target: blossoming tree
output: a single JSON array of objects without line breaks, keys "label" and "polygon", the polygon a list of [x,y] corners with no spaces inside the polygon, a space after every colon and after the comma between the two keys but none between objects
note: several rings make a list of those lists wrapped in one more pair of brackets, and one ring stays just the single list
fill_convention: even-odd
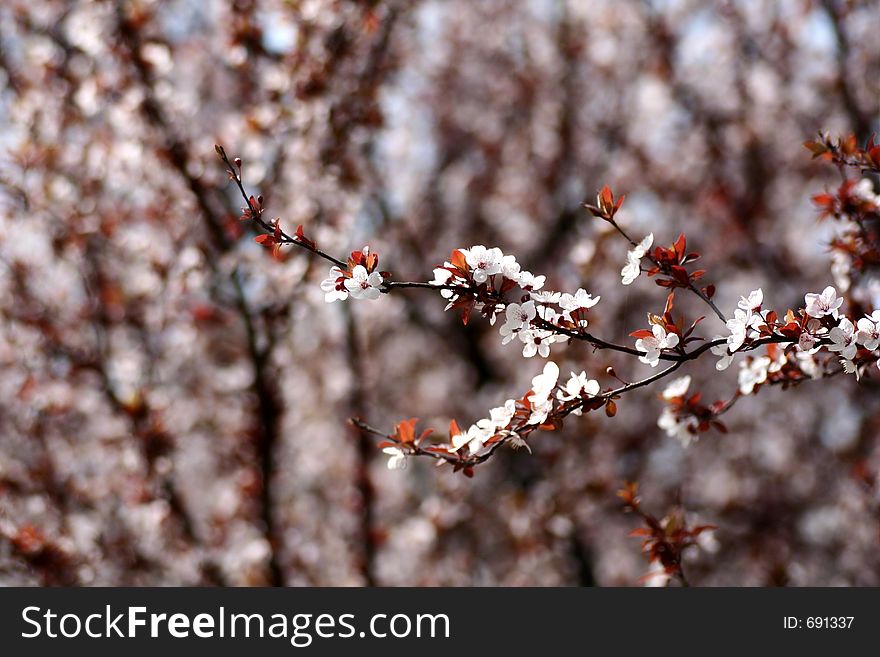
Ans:
[{"label": "blossoming tree", "polygon": [[[458,312],[464,325],[477,313],[493,327],[500,316],[501,343],[521,342],[523,358],[551,358],[551,346],[578,340],[595,349],[608,349],[636,356],[638,361],[656,369],[663,359],[668,367],[641,380],[626,381],[610,367],[603,374],[617,383],[605,386],[582,371],[560,381],[560,368],[550,359],[522,396],[509,399],[464,430],[452,419],[445,440],[431,440],[432,429],[416,434],[416,418],[400,421],[392,432],[382,432],[356,417],[350,421],[363,431],[383,438],[378,446],[388,457],[388,469],[405,469],[409,456],[425,456],[472,477],[476,466],[491,458],[500,447],[527,448],[534,431],[560,429],[568,416],[602,409],[610,418],[617,414],[619,399],[632,390],[656,383],[708,353],[719,357],[715,369],[723,372],[741,355],[736,390],[730,398],[704,405],[701,392],[691,392],[691,376],[674,379],[661,393],[667,405],[656,424],[686,447],[708,430],[727,431],[720,419],[741,396],[756,394],[762,386],[780,385],[786,389],[804,381],[828,378],[841,374],[880,377],[880,309],[865,308],[850,298],[848,313],[840,311],[845,300],[831,284],[820,293],[806,292],[802,306],[779,311],[766,307],[761,287],[742,296],[729,319],[714,303],[715,285],[698,286],[707,270],[689,268],[701,255],[688,250],[683,232],[670,247],[652,247],[653,233],[636,243],[617,222],[625,196],[616,199],[607,185],[598,193],[596,205],[585,205],[591,215],[608,223],[632,246],[621,273],[623,286],[633,284],[643,270],[659,287],[669,290],[662,315],[647,313],[648,326],[629,333],[636,340],[633,347],[591,334],[588,312],[601,301],[582,288],[573,293],[545,290],[546,277],[524,270],[513,255],[482,245],[455,249],[441,267],[435,267],[433,280],[422,282],[395,282],[390,272],[378,270],[379,257],[367,246],[351,253],[346,263],[319,250],[300,225],[292,237],[283,231],[277,218],[270,224],[263,219],[262,202],[245,192],[240,158],[231,163],[222,146],[215,148],[246,203],[241,218],[267,231],[254,239],[275,252],[283,245],[299,246],[335,264],[321,285],[327,303],[363,299],[374,300],[401,289],[438,289],[446,303],[445,310]],[[880,215],[880,196],[874,193],[868,177],[856,183],[846,177],[835,197],[825,194],[813,198],[827,212],[861,229],[860,258],[876,258],[880,244],[873,232]],[[853,136],[838,141],[822,134],[819,141],[804,144],[815,155],[841,166],[854,168],[859,176],[880,172],[880,148],[872,136],[861,149]],[[643,513],[648,528],[646,546],[663,567],[658,574],[686,581],[681,569],[680,551],[696,541],[680,543],[672,560],[654,545],[667,540],[668,527],[641,511],[633,488],[620,492],[630,509]],[[676,289],[695,294],[724,324],[728,333],[710,338],[698,336],[697,327],[706,317],[674,317],[673,304]],[[695,537],[709,526],[693,530]]]},{"label": "blossoming tree", "polygon": [[861,0],[718,2],[428,0],[199,2],[6,0],[0,4],[0,533],[0,584],[207,585],[677,585],[880,584],[880,398],[876,393],[878,273],[875,154],[878,5]]}]

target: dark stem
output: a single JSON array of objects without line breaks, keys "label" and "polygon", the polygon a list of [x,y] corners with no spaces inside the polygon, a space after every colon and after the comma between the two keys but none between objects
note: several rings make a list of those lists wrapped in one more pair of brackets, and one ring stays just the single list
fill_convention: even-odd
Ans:
[{"label": "dark stem", "polygon": [[[712,300],[689,280],[687,288],[704,302],[710,306],[710,307],[722,322],[726,323],[726,318],[722,312],[718,308]],[[633,247],[637,247],[637,243],[612,219],[607,220]],[[649,252],[644,255],[665,273],[665,269]]]}]

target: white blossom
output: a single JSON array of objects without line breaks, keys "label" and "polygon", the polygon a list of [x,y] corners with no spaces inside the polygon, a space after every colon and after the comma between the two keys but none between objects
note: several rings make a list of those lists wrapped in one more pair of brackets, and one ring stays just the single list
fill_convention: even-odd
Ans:
[{"label": "white blossom", "polygon": [[[563,402],[581,398],[582,394],[590,397],[594,397],[598,395],[600,391],[600,385],[598,381],[590,379],[584,371],[581,371],[579,375],[572,372],[568,380],[557,393],[557,398]],[[580,416],[582,413],[582,408],[576,408],[571,414]]]},{"label": "white blossom", "polygon": [[833,343],[827,347],[829,351],[839,353],[842,359],[852,360],[857,351],[855,328],[851,321],[847,317],[842,317],[837,327],[832,328],[829,334],[829,338]]},{"label": "white blossom", "polygon": [[658,324],[654,324],[652,328],[653,337],[640,338],[635,342],[635,349],[646,353],[638,358],[640,361],[655,368],[659,363],[659,357],[662,350],[673,348],[678,345],[679,339],[678,335],[674,333],[667,334],[666,329],[662,326]]},{"label": "white blossom", "polygon": [[359,299],[363,298],[373,300],[377,299],[380,295],[380,288],[383,282],[382,276],[377,272],[368,273],[365,267],[361,265],[357,265],[352,271],[352,277],[345,280],[344,285],[353,299]]},{"label": "white blossom", "polygon": [[477,245],[463,251],[467,263],[471,270],[475,283],[485,283],[490,275],[498,274],[502,272],[502,264],[504,255],[499,248],[495,248],[487,249],[485,246]]},{"label": "white blossom", "polygon": [[775,356],[771,358],[771,362],[768,367],[768,373],[772,373],[779,372],[788,360],[788,358],[784,351],[785,346],[781,344],[774,352]]},{"label": "white blossom", "polygon": [[693,429],[693,425],[692,418],[688,417],[684,418],[677,417],[671,408],[667,406],[663,411],[658,419],[658,427],[662,429],[667,435],[677,440],[681,443],[682,447],[687,448],[691,443],[697,439],[698,435]]},{"label": "white blossom", "polygon": [[[716,364],[716,370],[721,371],[726,370],[734,359],[734,354],[729,349],[728,343],[725,343],[714,346],[710,348],[711,353],[720,357],[719,361]],[[716,341],[720,339],[725,339],[724,336],[715,336],[712,341]]]},{"label": "white blossom", "polygon": [[527,423],[531,425],[539,425],[546,421],[546,419],[552,410],[553,402],[551,398],[533,402],[531,414]]},{"label": "white blossom", "polygon": [[591,397],[597,396],[600,390],[600,385],[597,380],[589,379],[588,375],[583,371],[578,374],[572,372],[569,379],[557,394],[558,398],[563,401],[570,401],[581,396],[582,393]]},{"label": "white blossom", "polygon": [[[453,275],[450,270],[443,268],[436,268],[433,270],[434,278],[430,283],[430,284],[438,286],[446,285],[453,282]],[[446,299],[452,299],[455,294],[453,290],[444,288],[440,290],[441,296]],[[451,266],[450,263],[446,263],[447,266]]]},{"label": "white blossom", "polygon": [[486,442],[495,435],[496,431],[494,426],[484,424],[482,425],[478,423],[470,427],[468,431],[468,436],[470,439],[468,443],[468,448],[471,454],[478,454],[484,447]]},{"label": "white blossom", "polygon": [[530,293],[530,298],[535,301],[543,304],[558,303],[561,297],[561,293],[550,291],[534,291]]},{"label": "white blossom", "polygon": [[532,383],[532,393],[527,397],[533,409],[527,424],[540,424],[544,422],[552,409],[552,401],[551,394],[557,383],[559,374],[559,368],[552,360],[546,363],[542,373],[533,378]]},{"label": "white blossom", "polygon": [[734,317],[727,320],[726,325],[731,334],[727,339],[727,347],[731,353],[737,351],[742,345],[747,337],[749,337],[749,331],[755,329],[761,324],[763,320],[761,316],[753,313],[751,309],[745,311],[740,307],[734,311]]},{"label": "white blossom", "polygon": [[880,310],[875,310],[871,316],[867,316],[859,320],[857,324],[858,332],[855,340],[867,349],[872,351],[876,349],[880,346]]},{"label": "white blossom", "polygon": [[831,258],[831,270],[832,276],[837,287],[844,293],[850,289],[852,283],[850,275],[851,263],[850,258],[846,253],[839,250],[833,250]]},{"label": "white blossom", "polygon": [[433,271],[434,275],[434,279],[429,282],[433,285],[446,285],[449,281],[452,276],[452,272],[445,268],[434,268]]},{"label": "white blossom", "polygon": [[534,301],[528,301],[522,304],[510,303],[505,309],[506,322],[500,327],[499,331],[503,339],[502,343],[506,344],[514,338],[516,333],[529,327],[532,320],[536,317],[537,313]]},{"label": "white blossom", "polygon": [[550,345],[559,342],[564,342],[568,340],[568,336],[557,334],[549,330],[530,326],[519,331],[517,335],[524,344],[522,353],[524,357],[531,358],[537,354],[546,359],[550,353]]},{"label": "white blossom", "polygon": [[738,303],[738,308],[745,311],[753,312],[757,312],[760,308],[763,302],[763,293],[761,288],[760,288],[749,293],[748,297],[743,296]]},{"label": "white blossom", "polygon": [[800,336],[796,347],[798,351],[814,353],[819,350],[815,346],[817,341],[816,337],[805,331]]},{"label": "white blossom", "polygon": [[691,375],[686,375],[676,379],[669,383],[662,393],[662,398],[668,401],[680,397],[684,396],[687,392],[691,383]]},{"label": "white blossom", "polygon": [[485,444],[496,432],[495,427],[491,425],[488,421],[483,420],[478,423],[472,425],[464,432],[451,437],[452,449],[454,453],[467,444],[470,454],[477,454],[484,448]]},{"label": "white blossom", "polygon": [[594,297],[582,288],[579,288],[574,295],[566,293],[561,294],[557,304],[564,310],[563,315],[567,320],[572,321],[571,314],[581,309],[588,309],[593,307],[599,302],[601,297]]},{"label": "white blossom", "polygon": [[454,435],[453,434],[450,438],[453,452],[457,451],[467,444],[472,439],[468,436],[468,432],[467,430]]},{"label": "white blossom", "polygon": [[640,262],[651,246],[653,242],[653,233],[648,235],[631,250],[627,254],[626,263],[621,271],[622,285],[629,285],[636,280],[640,274],[641,268]]},{"label": "white blossom", "polygon": [[544,285],[546,278],[545,276],[541,275],[536,276],[530,272],[522,270],[516,279],[521,288],[528,288],[532,290],[540,290]]},{"label": "white blossom", "polygon": [[501,262],[501,273],[503,277],[519,282],[521,275],[521,267],[513,255],[503,255]]},{"label": "white blossom", "polygon": [[629,259],[628,257],[627,262],[620,272],[622,279],[622,285],[629,285],[637,279],[641,272],[640,260],[636,259]]},{"label": "white blossom", "polygon": [[874,192],[874,186],[872,181],[868,178],[862,178],[857,184],[852,187],[850,194],[864,202],[870,203],[880,207],[880,196]]},{"label": "white blossom", "polygon": [[[466,441],[472,454],[480,451],[488,440],[507,427],[516,411],[516,400],[507,400],[504,405],[490,410],[490,417],[480,420],[469,429],[465,437],[459,440],[459,444],[457,448]],[[457,441],[453,440],[453,444],[455,447]]]},{"label": "white blossom", "polygon": [[531,386],[532,394],[528,399],[541,398],[547,398],[550,394],[557,383],[559,374],[559,367],[552,361],[548,361],[543,368],[542,373],[533,377]]},{"label": "white blossom", "polygon": [[387,454],[389,457],[387,464],[388,469],[391,470],[404,469],[407,464],[407,452],[400,448],[395,446],[390,446],[383,449],[383,453]]},{"label": "white blossom", "polygon": [[745,395],[752,394],[756,386],[764,383],[767,379],[768,373],[771,363],[771,359],[765,355],[742,363],[738,377],[738,384],[740,392]]},{"label": "white blossom", "polygon": [[819,364],[813,356],[816,350],[812,350],[810,351],[805,351],[797,352],[796,355],[798,362],[797,364],[801,371],[809,376],[813,379],[820,379],[823,375],[822,369]]},{"label": "white blossom", "polygon": [[[658,419],[658,427],[664,430],[666,434],[678,440],[686,449],[698,436],[694,426],[693,417],[681,417],[676,414],[671,406],[667,406]],[[686,395],[691,383],[691,378],[689,374],[671,381],[662,393],[662,398],[667,401],[671,401],[675,399]]]},{"label": "white blossom", "polygon": [[838,310],[843,303],[843,299],[837,297],[837,292],[833,286],[827,286],[821,294],[809,293],[805,295],[806,313],[810,316],[816,318],[820,318],[830,314],[836,320],[838,316]]},{"label": "white blossom", "polygon": [[508,426],[514,415],[516,410],[516,404],[515,400],[511,399],[506,401],[504,405],[490,410],[490,420],[496,428],[503,429]]},{"label": "white blossom", "polygon": [[343,274],[342,270],[336,266],[332,266],[329,271],[328,278],[322,281],[321,288],[325,293],[325,302],[331,303],[337,300],[346,300],[348,296],[347,288],[342,290],[337,289],[337,281]]},{"label": "white blossom", "polygon": [[784,352],[784,348],[781,344],[779,348],[773,351],[774,357],[766,356],[758,357],[742,363],[738,378],[738,384],[741,393],[747,395],[752,393],[755,387],[767,381],[769,374],[780,371],[788,359]]}]

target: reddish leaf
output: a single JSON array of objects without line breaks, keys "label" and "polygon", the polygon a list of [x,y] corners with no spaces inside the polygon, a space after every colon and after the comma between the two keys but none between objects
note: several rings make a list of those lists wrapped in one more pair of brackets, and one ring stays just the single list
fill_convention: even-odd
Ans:
[{"label": "reddish leaf", "polygon": [[600,206],[604,209],[608,208],[613,207],[613,194],[611,190],[608,185],[604,185],[599,194],[599,198]]},{"label": "reddish leaf", "polygon": [[413,443],[415,440],[415,426],[418,421],[418,418],[412,418],[400,421],[395,427],[395,437],[402,443]]},{"label": "reddish leaf", "polygon": [[677,281],[683,285],[687,285],[689,281],[689,277],[687,271],[682,267],[677,265],[673,265],[670,270],[672,274]]},{"label": "reddish leaf", "polygon": [[674,245],[674,249],[680,260],[684,258],[685,253],[686,249],[686,237],[684,233],[681,233]]},{"label": "reddish leaf", "polygon": [[613,400],[609,400],[605,406],[605,412],[608,417],[614,417],[617,412],[617,408],[616,404]]},{"label": "reddish leaf", "polygon": [[317,248],[316,242],[308,238],[304,235],[303,226],[301,223],[297,228],[295,234],[295,238],[302,244],[311,249]]},{"label": "reddish leaf", "polygon": [[624,482],[623,488],[617,492],[617,496],[628,505],[637,506],[639,502],[637,494],[638,490],[638,482]]},{"label": "reddish leaf", "polygon": [[451,264],[463,272],[468,270],[466,259],[463,253],[459,250],[453,250],[450,259]]},{"label": "reddish leaf", "polygon": [[823,144],[818,142],[812,141],[807,141],[803,143],[804,147],[811,151],[814,159],[819,156],[827,152],[827,147]]}]

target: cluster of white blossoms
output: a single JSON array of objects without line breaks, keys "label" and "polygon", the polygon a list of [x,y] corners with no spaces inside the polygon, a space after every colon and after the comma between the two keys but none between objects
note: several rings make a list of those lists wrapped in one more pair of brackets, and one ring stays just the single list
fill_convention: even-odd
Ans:
[{"label": "cluster of white blossoms", "polygon": [[[870,351],[877,349],[880,344],[880,311],[876,311],[854,323],[851,319],[841,314],[840,309],[844,301],[833,286],[828,286],[820,293],[807,293],[804,299],[804,311],[809,318],[797,342],[782,342],[777,356],[773,360],[768,356],[754,358],[741,364],[738,380],[740,393],[748,395],[752,393],[756,387],[767,380],[769,374],[779,371],[788,360],[783,351],[788,344],[796,344],[797,365],[806,375],[816,378],[821,375],[820,367],[813,357],[824,344],[828,352],[837,354],[845,372],[860,375],[854,360],[860,346]],[[740,299],[733,318],[727,321],[729,336],[716,336],[713,340],[726,339],[725,343],[712,347],[711,352],[721,357],[716,366],[718,370],[726,369],[746,340],[760,337],[759,329],[766,323],[767,311],[761,311],[764,293],[759,289]],[[827,316],[837,321],[837,326],[827,328]]]},{"label": "cluster of white blossoms", "polygon": [[637,279],[641,272],[641,260],[652,246],[654,237],[651,232],[632,249],[627,254],[626,264],[621,271],[622,285],[629,285]]},{"label": "cluster of white blossoms", "polygon": [[[600,383],[596,380],[590,379],[583,370],[578,374],[572,372],[569,379],[561,388],[557,393],[557,398],[563,402],[573,401],[584,396],[590,397],[594,397],[598,395],[600,391]],[[582,408],[578,407],[571,413],[578,416],[582,415]]]},{"label": "cluster of white blossoms", "polygon": [[[841,362],[846,373],[860,375],[858,368],[852,361],[857,349],[853,344],[857,344],[870,351],[876,350],[880,344],[880,310],[875,310],[872,314],[859,319],[854,328],[849,319],[843,318],[838,326],[830,330],[829,337],[834,343],[828,347],[830,351],[840,352]],[[875,363],[880,370],[880,358]]]},{"label": "cluster of white blossoms", "polygon": [[658,324],[653,324],[652,329],[653,336],[637,339],[635,345],[637,351],[646,352],[638,357],[640,361],[655,368],[659,363],[661,352],[666,349],[671,349],[675,347],[679,344],[679,335],[669,332],[662,326]]},{"label": "cluster of white blossoms", "polygon": [[499,329],[503,345],[517,339],[523,344],[523,357],[531,357],[537,354],[545,358],[549,356],[551,344],[568,342],[569,337],[537,323],[536,318],[550,324],[555,324],[560,318],[574,323],[580,328],[586,328],[589,322],[581,316],[575,318],[573,313],[591,308],[597,304],[600,298],[593,297],[581,287],[575,294],[541,291],[532,291],[529,295],[529,300],[519,303],[510,303],[504,308],[505,322]]},{"label": "cluster of white blossoms", "polygon": [[[869,351],[875,351],[880,345],[880,310],[876,310],[871,314],[860,319],[854,324],[850,318],[840,315],[839,310],[844,300],[837,295],[834,287],[828,286],[819,294],[812,293],[805,296],[806,314],[813,318],[806,324],[806,330],[800,337],[797,347],[799,351],[813,354],[819,349],[815,346],[819,339],[826,336],[830,344],[826,345],[829,352],[836,353],[845,372],[859,376],[859,369],[853,361],[860,346]],[[838,321],[838,325],[828,330],[819,321],[827,315]],[[880,359],[876,363],[880,369]]]},{"label": "cluster of white blossoms", "polygon": [[780,371],[788,360],[782,349],[778,349],[774,358],[767,355],[754,358],[744,361],[740,365],[740,370],[738,376],[738,385],[740,393],[744,395],[751,395],[754,391],[755,387],[767,381],[769,374]]},{"label": "cluster of white blossoms", "polygon": [[759,288],[742,297],[738,303],[733,318],[727,320],[726,325],[730,332],[728,336],[714,336],[713,341],[726,338],[726,343],[711,347],[711,353],[721,357],[715,367],[719,371],[727,369],[733,360],[735,352],[740,349],[747,338],[753,339],[759,336],[758,328],[765,323],[765,314],[760,311],[763,303],[763,290]]},{"label": "cluster of white blossoms", "polygon": [[[547,361],[542,372],[533,378],[530,391],[527,397],[529,417],[524,423],[517,423],[516,428],[532,426],[536,427],[544,423],[559,404],[600,394],[599,382],[591,379],[583,371],[578,374],[573,372],[565,385],[559,385],[559,367],[552,361]],[[469,457],[484,456],[498,441],[492,439],[500,435],[510,446],[529,448],[521,436],[510,428],[517,411],[517,400],[509,399],[503,405],[490,410],[489,417],[479,420],[467,429],[450,436],[450,451],[457,452],[466,447]],[[388,447],[383,450],[389,457],[388,468],[393,469],[403,467],[407,453],[396,447]],[[578,408],[571,412],[579,416],[582,411]]]},{"label": "cluster of white blossoms", "polygon": [[[523,345],[522,353],[524,357],[532,357],[537,354],[544,358],[548,357],[550,353],[550,346],[555,343],[561,343],[568,340],[568,336],[559,334],[549,329],[534,325],[533,322],[537,317],[551,323],[560,316],[554,309],[544,304],[539,305],[531,299],[520,304],[510,303],[504,308],[505,322],[499,329],[503,344],[507,344],[517,338]],[[539,293],[532,293],[545,299],[546,295]]]},{"label": "cluster of white blossoms", "polygon": [[[658,419],[658,426],[669,436],[678,440],[685,449],[698,438],[697,421],[694,417],[685,415],[684,416],[676,414],[671,406],[667,405]],[[671,401],[675,399],[686,395],[691,383],[691,378],[689,374],[671,381],[662,393],[662,398],[667,401]]]},{"label": "cluster of white blossoms", "polygon": [[[583,370],[579,373],[571,372],[569,378],[564,385],[558,385],[559,377],[559,367],[550,360],[545,366],[542,373],[533,378],[532,383],[531,394],[527,398],[530,404],[530,414],[527,425],[541,425],[553,410],[556,402],[568,402],[587,397],[597,397],[600,392],[600,383],[596,380],[590,379]],[[582,409],[578,408],[571,412],[575,415],[582,415]]]},{"label": "cluster of white blossoms", "polygon": [[451,436],[452,451],[458,451],[466,445],[471,456],[481,456],[488,448],[485,444],[497,434],[506,430],[516,411],[516,401],[511,399],[506,401],[504,405],[491,409],[489,418],[482,419],[470,426],[467,431]]},{"label": "cluster of white blossoms", "polygon": [[[476,285],[490,284],[494,291],[506,290],[506,280],[520,287],[524,293],[519,303],[495,303],[489,319],[491,325],[495,325],[497,317],[502,314],[505,320],[499,329],[504,345],[517,339],[522,345],[522,355],[528,358],[538,355],[544,358],[549,357],[551,344],[568,342],[569,337],[545,326],[563,319],[585,329],[589,323],[578,311],[589,309],[599,303],[600,297],[594,297],[581,287],[573,294],[542,290],[546,277],[523,270],[513,255],[506,255],[498,248],[488,248],[482,245],[477,245],[467,249],[458,249],[466,261],[468,274]],[[442,286],[441,295],[449,300],[446,311],[453,307],[459,296],[454,287],[468,287],[469,282],[455,265],[447,261],[444,266],[433,269],[434,277],[430,284]],[[485,305],[479,302],[474,305],[475,310],[482,311]]]},{"label": "cluster of white blossoms", "polygon": [[[384,280],[381,274],[377,271],[369,272],[363,265],[357,264],[350,272],[345,272],[338,266],[331,267],[327,278],[321,282],[321,288],[325,293],[325,301],[329,303],[346,300],[349,296],[353,299],[365,299],[374,300],[379,298]],[[362,251],[364,256],[368,256],[370,252],[369,246],[365,246]]]},{"label": "cluster of white blossoms", "polygon": [[546,421],[549,414],[553,409],[554,399],[552,394],[557,384],[559,375],[559,367],[550,360],[545,366],[542,373],[532,379],[532,392],[527,398],[531,406],[531,413],[527,425],[539,425]]},{"label": "cluster of white blossoms", "polygon": [[[490,277],[499,275],[503,278],[514,282],[524,289],[540,290],[543,286],[545,281],[545,276],[536,276],[529,272],[522,269],[513,255],[505,255],[498,247],[488,248],[482,245],[476,245],[468,249],[459,249],[467,264],[469,273],[474,282],[478,284],[488,283]],[[433,269],[434,278],[430,283],[440,286],[467,286],[468,281],[452,272],[453,264],[447,261],[442,268]],[[441,293],[443,297],[454,301],[457,296],[453,289],[442,289]],[[500,288],[501,284],[495,287]]]}]

